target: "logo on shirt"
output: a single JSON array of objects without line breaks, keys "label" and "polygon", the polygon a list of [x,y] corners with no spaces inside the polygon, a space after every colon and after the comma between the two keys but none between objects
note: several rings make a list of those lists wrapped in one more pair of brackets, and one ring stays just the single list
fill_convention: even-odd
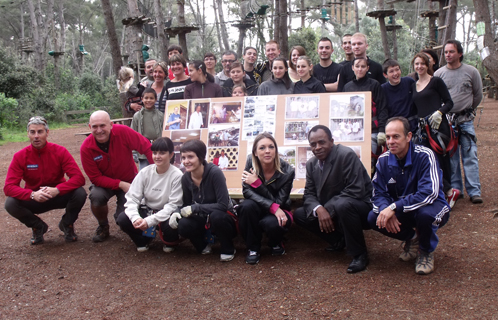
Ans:
[{"label": "logo on shirt", "polygon": [[97,162],[97,161],[101,161],[103,158],[103,156],[101,155],[98,156],[93,158],[93,160]]},{"label": "logo on shirt", "polygon": [[397,182],[392,178],[390,178],[390,181],[389,179],[388,184],[394,184]]},{"label": "logo on shirt", "polygon": [[31,165],[27,165],[27,170],[38,170],[38,164],[33,164]]}]

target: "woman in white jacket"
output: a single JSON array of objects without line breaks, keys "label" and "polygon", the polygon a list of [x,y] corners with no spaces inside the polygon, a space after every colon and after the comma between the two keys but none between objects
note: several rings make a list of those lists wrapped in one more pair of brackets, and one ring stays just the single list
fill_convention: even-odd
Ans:
[{"label": "woman in white jacket", "polygon": [[137,251],[142,252],[149,250],[149,244],[154,238],[156,234],[156,230],[159,230],[162,240],[168,246],[178,242],[178,231],[169,227],[169,219],[172,213],[177,212],[182,205],[182,197],[183,195],[181,181],[183,174],[179,169],[171,165],[174,158],[174,147],[172,141],[168,138],[158,138],[153,144],[151,148],[153,155],[154,164],[148,166],[140,171],[133,181],[128,191],[125,196],[127,201],[125,205],[125,211],[118,216],[117,223],[124,232],[128,234],[137,247]]}]

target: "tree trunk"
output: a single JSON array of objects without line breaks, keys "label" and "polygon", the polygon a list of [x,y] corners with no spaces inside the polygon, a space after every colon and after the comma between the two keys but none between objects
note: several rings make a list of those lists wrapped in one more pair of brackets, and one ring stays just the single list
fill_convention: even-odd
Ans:
[{"label": "tree trunk", "polygon": [[38,71],[43,72],[43,62],[41,54],[42,54],[41,49],[42,51],[41,38],[39,32],[38,22],[36,18],[35,8],[33,4],[33,0],[27,0],[28,7],[29,13],[30,11],[31,29],[32,37],[33,41],[34,51],[33,50],[35,67]]},{"label": "tree trunk", "polygon": [[154,0],[154,6],[157,28],[157,33],[159,41],[161,44],[161,60],[163,61],[167,61],[168,57],[167,53],[167,49],[169,45],[169,40],[165,32],[165,27],[164,18],[161,5],[161,0]]},{"label": "tree trunk", "polygon": [[[178,7],[178,16],[179,26],[183,28],[186,24],[185,23],[185,0],[179,0],[177,1]],[[178,34],[179,41],[179,45],[182,47],[183,51],[182,55],[188,62],[188,50],[186,38],[186,33],[182,32]]]},{"label": "tree trunk", "polygon": [[386,26],[384,17],[380,17],[379,20],[381,35],[384,53],[385,59],[391,58],[391,54],[389,49],[389,45],[388,43]]},{"label": "tree trunk", "polygon": [[[398,60],[398,55],[397,36],[397,29],[394,28],[392,32],[392,40],[393,54],[393,58],[394,60]],[[396,25],[395,20],[395,16],[393,16],[392,23],[394,25]],[[391,9],[394,9],[394,7],[395,6],[391,5]]]},{"label": "tree trunk", "polygon": [[[59,0],[59,15],[60,35],[60,50],[61,52],[65,52],[66,44],[66,32],[65,34],[66,26],[64,16],[64,0]],[[65,53],[62,57],[63,63],[64,66],[66,60],[65,57]]]},{"label": "tree trunk", "polygon": [[489,5],[487,0],[473,0],[476,18],[476,23],[480,22],[484,22],[485,28],[484,42],[484,46],[489,48],[490,55],[482,62],[484,66],[495,83],[498,83],[498,55],[494,41],[494,37],[493,28],[491,25],[491,19],[490,14]]},{"label": "tree trunk", "polygon": [[279,0],[279,28],[278,32],[280,36],[279,45],[280,43],[281,56],[285,57],[289,57],[288,39],[287,16],[287,1],[285,0]]},{"label": "tree trunk", "polygon": [[239,30],[239,36],[237,44],[237,55],[238,57],[242,57],[244,44],[244,40],[246,36],[246,31],[248,30],[244,27],[242,26],[238,28]]},{"label": "tree trunk", "polygon": [[220,52],[224,52],[226,50],[224,50],[221,38],[222,38],[220,29],[219,25],[218,12],[216,2],[216,0],[213,0],[213,8],[215,16],[215,22],[217,34],[218,43],[220,51]]},{"label": "tree trunk", "polygon": [[273,37],[269,36],[275,41],[280,44],[280,38],[281,34],[280,29],[280,21],[281,23],[280,16],[280,0],[275,0],[274,3],[273,23],[274,26],[273,31],[274,29]]},{"label": "tree trunk", "polygon": [[54,4],[54,0],[47,0],[47,22],[46,20],[47,28],[47,32],[46,30],[47,35],[51,40],[52,46],[52,50],[55,52],[53,57],[54,59],[54,84],[56,88],[59,88],[60,83],[59,82],[60,77],[59,66],[59,53],[60,49],[59,47],[57,33],[55,29],[55,19]]},{"label": "tree trunk", "polygon": [[113,69],[116,75],[119,71],[119,70],[123,63],[121,56],[121,52],[116,32],[112,10],[111,3],[110,5],[110,0],[101,0],[102,6],[103,11],[107,29],[107,31],[111,48],[111,54],[113,62]]},{"label": "tree trunk", "polygon": [[450,9],[448,11],[447,9],[448,19],[446,19],[448,27],[443,31],[445,31],[445,35],[444,37],[445,41],[451,39],[455,39],[456,33],[456,25],[457,5],[457,0],[449,0]]},{"label": "tree trunk", "polygon": [[228,34],[224,18],[223,9],[223,5],[222,0],[216,0],[217,2],[217,7],[219,15],[220,30],[221,30],[222,39],[224,46],[225,50],[224,51],[230,50],[230,47],[228,39]]},{"label": "tree trunk", "polygon": [[305,1],[303,0],[300,1],[301,18],[301,28],[305,28],[306,13],[305,9],[306,9],[305,5]]},{"label": "tree trunk", "polygon": [[359,12],[358,5],[358,0],[354,0],[354,4],[355,18],[355,32],[359,32],[359,19],[358,10]]}]

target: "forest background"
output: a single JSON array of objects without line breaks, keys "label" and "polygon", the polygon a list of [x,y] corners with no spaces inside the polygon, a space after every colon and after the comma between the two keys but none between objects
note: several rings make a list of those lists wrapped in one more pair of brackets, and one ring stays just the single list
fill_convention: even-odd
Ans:
[{"label": "forest background", "polygon": [[[345,59],[340,46],[342,35],[359,31],[367,34],[369,46],[368,55],[372,59],[381,63],[387,57],[396,58],[402,66],[403,76],[411,71],[410,60],[421,49],[440,45],[446,31],[451,30],[445,39],[456,38],[464,45],[465,62],[477,67],[484,77],[488,72],[492,79],[498,78],[498,59],[494,44],[496,19],[494,0],[474,0],[408,1],[360,0],[332,2],[323,0],[132,0],[0,0],[0,131],[0,136],[21,129],[32,115],[43,115],[54,124],[68,121],[63,112],[73,110],[104,109],[114,117],[121,116],[121,104],[116,86],[116,70],[122,65],[137,66],[136,61],[142,59],[142,45],[148,45],[148,55],[159,60],[165,59],[167,45],[181,44],[188,59],[202,59],[205,52],[213,52],[218,58],[226,50],[234,50],[240,54],[242,48],[249,45],[258,48],[259,62],[264,60],[264,43],[274,38],[281,44],[283,56],[287,55],[293,45],[302,45],[314,63],[319,63],[316,48],[319,37],[326,36],[333,40],[334,52],[332,58],[336,63]],[[485,26],[484,45],[490,49],[490,56],[482,63],[476,43],[479,34],[477,22],[483,22]],[[452,15],[447,19],[438,21],[421,15],[447,10]],[[375,12],[391,15],[375,19]],[[382,26],[396,30],[382,33]]]}]

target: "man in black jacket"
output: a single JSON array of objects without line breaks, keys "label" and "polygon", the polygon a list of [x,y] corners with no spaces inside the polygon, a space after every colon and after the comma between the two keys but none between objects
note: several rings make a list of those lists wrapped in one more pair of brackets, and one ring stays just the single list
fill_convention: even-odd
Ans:
[{"label": "man in black jacket", "polygon": [[347,270],[348,273],[355,273],[364,270],[368,263],[368,257],[366,245],[362,229],[368,228],[367,216],[372,207],[370,200],[372,192],[372,185],[368,174],[355,152],[348,147],[340,145],[334,145],[331,132],[326,126],[318,125],[310,130],[308,137],[309,143],[315,156],[306,163],[306,184],[304,194],[304,206],[295,210],[294,219],[297,224],[314,233],[329,243],[328,251],[341,251],[346,245],[348,254],[354,257]]},{"label": "man in black jacket", "polygon": [[[351,46],[353,50],[354,58],[360,58],[362,57],[368,60],[369,69],[367,73],[367,77],[376,80],[381,84],[387,82],[384,76],[382,67],[379,63],[372,60],[368,57],[366,52],[368,48],[368,45],[366,35],[359,33],[355,33],[351,38]],[[352,69],[352,63],[353,60],[344,64],[339,76],[337,92],[343,92],[344,85],[356,78]]]}]

